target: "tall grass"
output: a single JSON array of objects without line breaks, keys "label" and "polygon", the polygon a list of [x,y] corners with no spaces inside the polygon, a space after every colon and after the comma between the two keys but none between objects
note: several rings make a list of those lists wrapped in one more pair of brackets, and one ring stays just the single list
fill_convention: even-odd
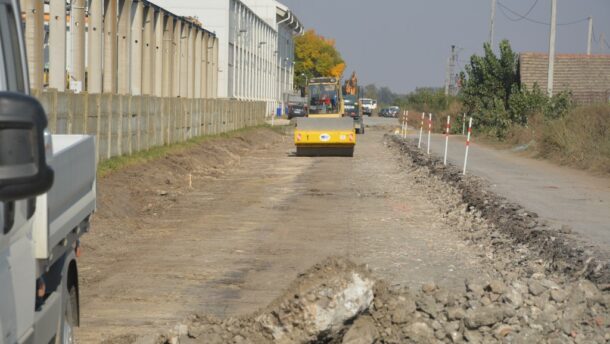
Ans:
[{"label": "tall grass", "polygon": [[576,167],[610,174],[610,104],[599,104],[574,109],[562,118],[542,122],[543,126],[538,128],[537,151],[540,156],[560,163]]}]

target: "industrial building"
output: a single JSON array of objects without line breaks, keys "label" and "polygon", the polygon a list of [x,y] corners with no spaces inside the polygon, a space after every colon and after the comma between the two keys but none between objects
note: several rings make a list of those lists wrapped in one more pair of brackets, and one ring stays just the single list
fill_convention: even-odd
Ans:
[{"label": "industrial building", "polygon": [[204,1],[188,0],[157,0],[158,4],[179,15],[195,18],[201,22],[205,28],[218,37],[218,97],[226,97],[241,100],[265,101],[268,105],[268,112],[273,112],[294,89],[294,36],[303,33],[304,29],[297,17],[284,5],[274,0],[208,0]]}]

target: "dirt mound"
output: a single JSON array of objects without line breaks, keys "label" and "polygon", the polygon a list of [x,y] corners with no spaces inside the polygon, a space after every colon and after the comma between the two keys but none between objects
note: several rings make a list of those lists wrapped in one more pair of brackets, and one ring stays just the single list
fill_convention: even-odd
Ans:
[{"label": "dirt mound", "polygon": [[[391,343],[498,343],[503,342],[526,343],[603,343],[610,340],[610,291],[598,289],[591,281],[582,280],[560,285],[540,274],[525,279],[509,280],[499,279],[480,284],[466,281],[462,291],[446,291],[431,283],[423,285],[419,291],[390,285],[383,281],[373,279],[367,269],[342,258],[330,258],[302,274],[285,293],[265,309],[246,317],[221,320],[205,316],[194,316],[176,328],[174,332],[158,338],[149,338],[149,342],[174,343],[346,343],[355,344]],[[127,337],[115,338],[125,342]],[[134,338],[132,342],[144,342]]]},{"label": "dirt mound", "polygon": [[177,326],[175,334],[167,336],[180,342],[207,343],[295,343],[330,342],[337,338],[342,337],[347,328],[346,324],[370,308],[373,301],[373,290],[375,282],[367,269],[342,258],[330,258],[301,274],[284,293],[267,307],[252,315],[241,318],[232,318],[221,320],[206,316],[194,316],[187,325]]},{"label": "dirt mound", "polygon": [[472,213],[486,221],[488,225],[484,232],[476,234],[473,239],[483,246],[492,248],[497,257],[513,257],[523,267],[536,261],[540,262],[548,273],[555,273],[565,278],[585,278],[600,284],[610,284],[610,267],[608,263],[610,257],[603,253],[587,247],[573,235],[571,229],[567,226],[557,229],[550,228],[544,220],[539,219],[537,214],[527,210],[518,204],[511,202],[489,190],[484,180],[472,175],[463,175],[461,170],[451,165],[445,166],[440,158],[424,154],[415,143],[404,140],[396,136],[388,136],[388,140],[405,154],[414,168],[421,168],[427,174],[461,195],[464,211]]}]

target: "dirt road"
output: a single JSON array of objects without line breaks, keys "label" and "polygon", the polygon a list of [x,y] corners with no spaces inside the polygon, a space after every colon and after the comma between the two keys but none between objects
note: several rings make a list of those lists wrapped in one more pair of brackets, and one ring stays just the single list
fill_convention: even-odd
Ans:
[{"label": "dirt road", "polygon": [[469,248],[456,229],[460,224],[448,222],[440,206],[428,195],[434,191],[405,171],[396,155],[384,145],[383,136],[388,128],[368,128],[366,135],[359,136],[355,158],[299,158],[293,156],[293,146],[288,138],[267,129],[242,134],[235,138],[205,143],[199,147],[165,159],[115,173],[99,182],[100,208],[91,233],[84,239],[85,253],[81,263],[81,327],[78,333],[79,342],[93,343],[122,334],[141,334],[167,329],[193,312],[223,316],[247,313],[265,305],[280,293],[298,273],[327,256],[344,255],[360,263],[367,263],[377,275],[392,282],[417,286],[432,280],[448,289],[462,287],[464,279],[486,279],[494,271],[480,261],[481,252]]}]

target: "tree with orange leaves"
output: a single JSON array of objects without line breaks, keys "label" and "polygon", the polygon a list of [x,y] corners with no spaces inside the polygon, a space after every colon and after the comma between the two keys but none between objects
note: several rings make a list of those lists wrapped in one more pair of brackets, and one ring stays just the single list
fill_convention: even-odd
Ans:
[{"label": "tree with orange leaves", "polygon": [[329,39],[317,34],[314,30],[307,30],[304,35],[295,39],[295,77],[296,83],[300,88],[305,85],[305,78],[303,74],[308,78],[317,77],[331,76],[339,78],[343,75],[346,65],[340,54],[335,46],[335,40]]}]

